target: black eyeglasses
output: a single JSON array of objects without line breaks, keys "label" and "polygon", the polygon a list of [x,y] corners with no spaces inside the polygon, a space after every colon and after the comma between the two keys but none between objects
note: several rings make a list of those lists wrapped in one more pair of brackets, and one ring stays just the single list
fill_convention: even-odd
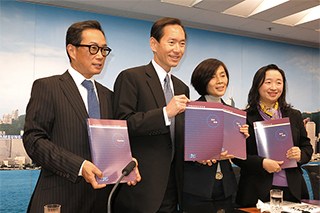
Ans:
[{"label": "black eyeglasses", "polygon": [[84,47],[88,47],[89,49],[90,54],[94,55],[98,53],[100,49],[101,51],[101,53],[103,57],[105,57],[109,55],[112,50],[111,48],[107,47],[100,47],[96,45],[86,45],[81,44],[77,45],[73,45],[77,47],[81,46]]}]

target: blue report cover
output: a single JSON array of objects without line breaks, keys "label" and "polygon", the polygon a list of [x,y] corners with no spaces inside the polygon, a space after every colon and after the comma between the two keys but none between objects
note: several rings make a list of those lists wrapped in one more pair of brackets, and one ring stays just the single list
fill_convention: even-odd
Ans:
[{"label": "blue report cover", "polygon": [[286,156],[287,151],[294,146],[289,117],[286,118],[270,120],[265,121],[253,122],[256,139],[257,147],[259,156],[278,161],[283,161],[285,162],[279,167],[283,168],[288,168],[297,167],[297,163],[295,159],[287,159]]},{"label": "blue report cover", "polygon": [[[116,183],[119,178],[122,174],[122,170],[125,168],[128,163],[132,161],[132,156],[130,147],[126,120],[120,120],[96,119],[87,118],[87,124],[92,160],[93,164],[103,172],[104,178],[100,179],[96,176],[98,184],[111,184]],[[121,182],[125,182],[132,181],[136,180],[136,176],[134,172],[131,172],[129,176],[124,177]]]}]

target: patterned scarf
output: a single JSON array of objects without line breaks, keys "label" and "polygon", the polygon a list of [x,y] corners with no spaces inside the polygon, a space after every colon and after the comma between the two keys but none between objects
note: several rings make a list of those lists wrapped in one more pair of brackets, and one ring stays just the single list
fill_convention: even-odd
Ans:
[{"label": "patterned scarf", "polygon": [[278,101],[276,102],[274,107],[270,108],[267,108],[260,100],[259,103],[258,110],[260,114],[264,120],[270,120],[282,118],[282,115],[279,106]]}]

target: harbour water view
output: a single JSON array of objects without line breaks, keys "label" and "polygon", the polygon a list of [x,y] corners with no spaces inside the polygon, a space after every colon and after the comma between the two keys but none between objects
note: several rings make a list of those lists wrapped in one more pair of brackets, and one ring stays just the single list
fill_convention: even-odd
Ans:
[{"label": "harbour water view", "polygon": [[40,170],[0,170],[0,213],[23,213],[27,211],[28,204],[31,196],[34,189],[40,173]]}]

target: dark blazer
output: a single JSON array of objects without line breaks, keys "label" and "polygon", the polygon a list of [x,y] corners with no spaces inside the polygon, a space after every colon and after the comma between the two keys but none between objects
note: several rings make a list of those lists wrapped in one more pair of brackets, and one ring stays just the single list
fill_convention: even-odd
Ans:
[{"label": "dark blazer", "polygon": [[[201,197],[210,199],[212,196],[215,177],[216,172],[217,168],[217,162],[211,166],[203,165],[199,163],[190,161],[186,161],[184,165],[184,187],[183,191],[187,193],[195,195]],[[223,173],[223,177],[222,181],[225,197],[228,197],[235,193],[237,189],[237,185],[235,175],[232,168],[231,164],[229,160],[220,161],[221,172]],[[201,96],[197,101],[206,101],[205,97]],[[222,99],[222,104],[226,105],[224,101]]]},{"label": "dark blazer", "polygon": [[[150,62],[148,65],[129,69],[120,73],[116,80],[114,87],[114,114],[117,119],[126,119],[127,121],[131,148],[133,156],[138,160],[139,165],[139,169],[142,179],[135,187],[129,187],[123,184],[120,188],[119,192],[115,198],[115,203],[126,207],[132,212],[156,212],[160,206],[167,186],[171,163],[172,147],[169,126],[166,127],[163,112],[163,108],[166,104],[163,90],[157,74],[152,64]],[[179,200],[179,204],[181,204],[184,150],[184,113],[175,116],[175,156],[173,163],[176,169],[176,180]],[[185,94],[188,98],[189,94],[189,89],[184,83],[174,76],[172,76],[175,95]]]},{"label": "dark blazer", "polygon": [[[262,166],[263,157],[258,156],[258,154],[253,124],[256,121],[264,121],[257,109],[253,112],[247,112],[247,123],[249,126],[249,131],[250,137],[246,140],[247,148],[247,160],[243,160],[237,159],[233,161],[236,164],[241,167],[241,174],[236,201],[240,206],[255,206],[259,198],[261,201],[269,201],[269,192],[272,186],[273,177],[273,173],[268,173]],[[293,109],[289,109],[285,111],[281,110],[283,119],[285,117],[289,117],[290,121],[294,146],[298,146],[301,150],[301,160],[298,164],[298,167],[285,169],[289,189],[294,196],[299,200],[301,200],[302,180],[302,172],[300,165],[307,163],[311,158],[313,150],[306,132],[303,122],[301,114],[298,110]]]},{"label": "dark blazer", "polygon": [[[34,192],[30,201],[28,212],[35,213],[43,213],[43,206],[47,204],[54,203],[61,204],[61,212],[84,212],[82,213],[95,212],[100,213],[105,211],[107,197],[110,190],[110,186],[100,190],[94,190],[90,184],[86,182],[84,178],[78,176],[79,169],[83,161],[87,160],[91,161],[90,147],[88,139],[88,135],[86,121],[88,114],[80,94],[77,87],[68,71],[64,74],[36,80],[33,85],[30,100],[27,107],[23,139],[24,146],[28,154],[34,162],[41,166],[41,172]],[[112,92],[97,82],[96,86],[100,102],[101,118],[113,118],[112,109]]]}]

